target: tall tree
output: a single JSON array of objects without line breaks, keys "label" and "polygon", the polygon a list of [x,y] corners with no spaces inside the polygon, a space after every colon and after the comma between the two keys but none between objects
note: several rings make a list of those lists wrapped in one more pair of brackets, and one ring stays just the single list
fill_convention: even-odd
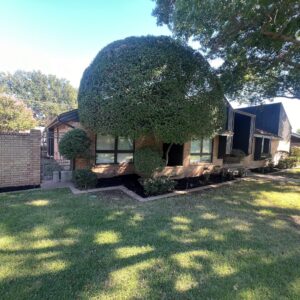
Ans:
[{"label": "tall tree", "polygon": [[13,98],[3,94],[0,94],[0,131],[4,132],[15,131],[19,131],[31,129],[37,125],[36,121],[33,116],[31,109],[27,108],[22,101],[13,99]]},{"label": "tall tree", "polygon": [[78,98],[80,119],[84,126],[98,133],[135,138],[146,135],[153,135],[163,142],[172,143],[184,143],[192,137],[209,137],[213,135],[224,125],[225,109],[223,93],[218,80],[212,73],[208,64],[199,53],[195,52],[192,48],[185,46],[169,37],[162,36],[156,37],[148,36],[146,37],[131,37],[111,43],[100,51],[89,67],[85,70],[80,85]]},{"label": "tall tree", "polygon": [[43,74],[39,71],[25,72],[27,71],[17,71],[13,74],[7,73],[0,73],[0,87],[8,94],[18,98],[24,100],[25,104],[33,110],[34,116],[38,121],[40,125],[44,125],[54,116],[60,113],[77,107],[77,90],[65,79],[60,79],[53,75],[47,75]]},{"label": "tall tree", "polygon": [[275,97],[300,98],[300,6],[298,0],[249,0],[245,1],[219,0],[156,0],[156,6],[152,14],[157,18],[158,25],[167,24],[176,36],[187,41],[190,37],[200,42],[200,51],[209,59],[221,58],[225,62],[217,71],[224,86],[225,94],[233,100],[256,102]]}]

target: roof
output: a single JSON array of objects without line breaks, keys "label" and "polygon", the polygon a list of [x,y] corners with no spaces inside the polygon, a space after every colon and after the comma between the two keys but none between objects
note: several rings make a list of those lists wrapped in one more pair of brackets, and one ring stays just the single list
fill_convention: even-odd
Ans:
[{"label": "roof", "polygon": [[76,109],[66,112],[63,113],[54,118],[46,127],[48,129],[54,128],[55,126],[73,121],[74,122],[79,122],[79,118],[78,109]]},{"label": "roof", "polygon": [[300,143],[300,134],[296,133],[292,133],[291,136],[291,143],[293,144],[294,143],[298,143],[296,144]]},{"label": "roof", "polygon": [[299,138],[300,140],[300,134],[296,133],[291,133],[292,136],[296,138]]},{"label": "roof", "polygon": [[254,135],[259,136],[269,137],[275,139],[281,139],[281,137],[272,133],[268,132],[264,130],[258,129],[256,127],[254,134]]}]

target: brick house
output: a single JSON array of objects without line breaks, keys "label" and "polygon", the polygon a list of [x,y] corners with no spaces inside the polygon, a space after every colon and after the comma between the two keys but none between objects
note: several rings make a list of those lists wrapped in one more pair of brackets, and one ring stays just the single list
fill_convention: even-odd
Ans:
[{"label": "brick house", "polygon": [[[243,166],[248,168],[252,168],[262,166],[266,163],[265,156],[271,156],[275,161],[278,151],[284,150],[290,134],[291,128],[283,108],[281,104],[279,111],[280,115],[276,122],[278,123],[277,130],[266,131],[264,126],[257,128],[257,122],[262,118],[258,111],[247,112],[248,108],[238,110],[234,110],[228,102],[226,102],[227,110],[227,119],[225,127],[220,133],[211,139],[193,140],[182,145],[173,144],[169,153],[168,165],[162,170],[161,174],[174,177],[187,177],[198,176],[202,174],[204,170],[211,169],[215,166],[230,168]],[[81,159],[76,160],[75,164],[75,168],[83,168],[92,164],[92,170],[100,177],[110,177],[134,173],[133,158],[134,151],[144,146],[148,146],[155,145],[161,149],[164,156],[169,145],[156,140],[154,137],[149,136],[133,141],[123,137],[102,136],[87,130],[88,135],[92,141],[91,148],[91,152],[94,157],[92,161],[88,161]],[[53,138],[49,139],[48,150],[48,154],[58,161],[63,158],[59,155],[58,144],[61,137],[65,133],[73,128],[82,128],[79,118],[77,110],[72,110],[56,117],[47,127],[48,133]],[[233,149],[240,149],[247,155],[241,162],[235,163],[230,162],[226,159]],[[285,137],[280,136],[283,132]]]}]

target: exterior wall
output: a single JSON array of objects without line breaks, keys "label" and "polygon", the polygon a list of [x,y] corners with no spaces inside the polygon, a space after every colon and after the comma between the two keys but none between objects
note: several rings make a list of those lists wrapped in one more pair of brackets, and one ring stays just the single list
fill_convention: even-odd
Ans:
[{"label": "exterior wall", "polygon": [[[242,165],[247,168],[257,168],[261,167],[266,166],[266,160],[254,160],[254,159],[255,139],[254,137],[253,142],[253,144],[252,153],[244,158],[241,162]],[[276,139],[272,139],[270,143],[271,143],[270,149],[270,153],[272,156],[272,160],[274,163],[276,165],[281,157],[280,153],[277,152],[280,150],[278,150],[281,141]]]},{"label": "exterior wall", "polygon": [[282,106],[280,115],[279,130],[278,134],[282,139],[279,143],[277,149],[277,151],[284,151],[289,152],[290,150],[291,145],[290,145],[292,130],[291,126],[285,111]]},{"label": "exterior wall", "polygon": [[[183,151],[183,166],[168,166],[163,169],[159,174],[159,175],[175,177],[175,178],[186,177],[200,176],[204,170],[208,169],[212,169],[214,165],[222,165],[222,159],[217,159],[218,143],[218,139],[216,136],[213,143],[213,159],[212,163],[208,163],[190,164],[189,158],[190,148],[190,143],[185,143]],[[125,163],[123,164],[117,164],[109,165],[105,164],[101,165],[96,165],[91,169],[97,174],[99,178],[104,177],[111,177],[115,176],[135,173],[134,167],[132,163]],[[139,149],[146,146],[157,146],[162,148],[162,144],[155,140],[154,137],[144,137],[140,139],[135,141],[135,149]],[[95,149],[95,134],[92,140],[92,149]],[[76,168],[84,167],[84,164],[79,165],[79,164],[76,160]]]},{"label": "exterior wall", "polygon": [[40,185],[40,177],[41,135],[40,130],[31,130],[30,133],[0,133],[0,188],[24,186],[35,186]]}]

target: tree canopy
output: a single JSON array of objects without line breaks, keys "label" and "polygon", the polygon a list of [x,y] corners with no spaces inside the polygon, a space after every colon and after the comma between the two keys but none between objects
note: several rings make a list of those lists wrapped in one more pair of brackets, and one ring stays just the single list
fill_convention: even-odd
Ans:
[{"label": "tree canopy", "polygon": [[191,48],[183,45],[179,42],[164,36],[156,37],[148,36],[146,37],[131,37],[111,43],[100,51],[89,67],[84,71],[79,90],[78,99],[80,120],[84,126],[99,133],[134,138],[144,135],[153,135],[164,142],[177,143],[182,143],[193,137],[208,137],[216,133],[222,126],[224,122],[225,108],[223,93],[218,80],[213,74],[208,64],[202,56]]},{"label": "tree canopy", "polygon": [[221,58],[225,61],[218,71],[226,95],[234,100],[255,102],[279,96],[291,98],[300,98],[300,6],[298,0],[255,0],[239,1],[217,0],[155,0],[157,4],[152,14],[157,17],[158,25],[167,24],[176,36],[186,41],[192,38],[200,42],[200,51],[209,59]]},{"label": "tree canopy", "polygon": [[89,149],[91,142],[89,138],[84,130],[79,128],[75,128],[65,133],[59,142],[59,151],[61,155],[70,160],[77,158],[83,157],[87,157],[89,153]]},{"label": "tree canopy", "polygon": [[34,116],[38,121],[40,125],[45,125],[53,116],[77,107],[77,90],[65,79],[60,79],[53,75],[46,75],[38,71],[27,72],[25,71],[17,71],[14,73],[0,73],[0,86],[6,93],[24,101],[25,104],[32,109]]},{"label": "tree canopy", "polygon": [[20,131],[27,130],[33,128],[37,125],[32,113],[31,109],[27,108],[22,101],[16,100],[4,94],[0,94],[0,131],[5,132],[16,131]]}]

